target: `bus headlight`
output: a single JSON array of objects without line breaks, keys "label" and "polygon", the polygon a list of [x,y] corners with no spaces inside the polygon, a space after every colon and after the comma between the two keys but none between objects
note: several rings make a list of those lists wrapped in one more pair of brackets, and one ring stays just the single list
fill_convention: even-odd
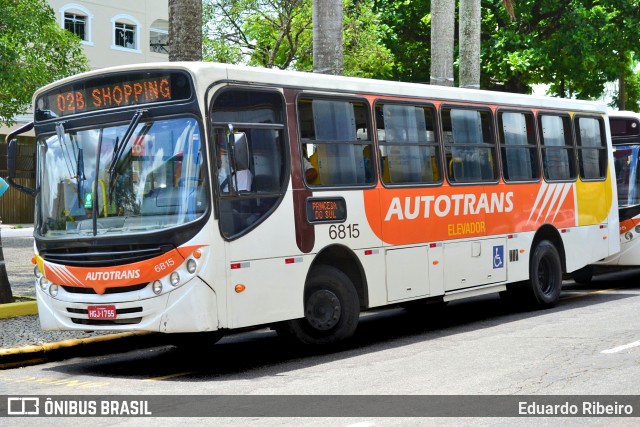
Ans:
[{"label": "bus headlight", "polygon": [[170,274],[170,281],[171,285],[175,287],[176,286],[178,285],[180,281],[180,277],[178,272],[175,271]]},{"label": "bus headlight", "polygon": [[46,291],[47,287],[51,284],[51,282],[43,276],[41,276],[36,280],[38,280],[38,284],[43,291]]},{"label": "bus headlight", "polygon": [[156,295],[160,295],[162,291],[162,283],[158,280],[157,280],[153,282],[152,287],[153,291]]},{"label": "bus headlight", "polygon": [[55,284],[51,284],[49,288],[49,292],[52,297],[56,297],[58,293],[59,287],[59,286]]},{"label": "bus headlight", "polygon": [[636,225],[635,230],[636,233],[640,233],[640,225]]},{"label": "bus headlight", "polygon": [[195,260],[193,259],[189,259],[187,262],[186,267],[188,272],[191,274],[195,273],[197,266],[197,264]]},{"label": "bus headlight", "polygon": [[34,268],[34,274],[37,279],[40,279],[38,278],[42,277],[42,273],[40,271],[38,266],[36,265]]},{"label": "bus headlight", "polygon": [[629,231],[624,234],[625,239],[629,241],[632,240],[633,236],[633,234]]}]

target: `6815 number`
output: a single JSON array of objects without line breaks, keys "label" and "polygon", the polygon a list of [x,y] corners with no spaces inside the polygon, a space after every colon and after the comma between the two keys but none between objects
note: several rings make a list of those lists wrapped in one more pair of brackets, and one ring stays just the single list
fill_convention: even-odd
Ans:
[{"label": "6815 number", "polygon": [[329,228],[329,236],[331,240],[350,238],[358,238],[360,234],[359,228],[359,224],[350,224],[348,225],[341,224],[337,225],[331,225]]}]

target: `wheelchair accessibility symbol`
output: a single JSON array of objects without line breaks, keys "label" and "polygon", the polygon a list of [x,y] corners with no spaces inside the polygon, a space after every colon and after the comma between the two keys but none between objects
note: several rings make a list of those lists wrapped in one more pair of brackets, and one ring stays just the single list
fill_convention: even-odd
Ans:
[{"label": "wheelchair accessibility symbol", "polygon": [[493,268],[495,269],[504,267],[504,246],[494,246],[493,249]]}]

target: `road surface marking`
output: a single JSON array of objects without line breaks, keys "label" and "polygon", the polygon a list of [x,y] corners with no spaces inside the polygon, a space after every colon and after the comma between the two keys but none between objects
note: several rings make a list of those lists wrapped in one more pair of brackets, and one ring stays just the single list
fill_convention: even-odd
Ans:
[{"label": "road surface marking", "polygon": [[619,352],[628,349],[635,347],[640,346],[640,341],[636,341],[628,344],[613,348],[602,351],[601,353],[606,354],[610,354]]},{"label": "road surface marking", "polygon": [[609,289],[601,290],[589,292],[577,294],[575,295],[565,296],[561,298],[560,299],[560,300],[564,300],[582,297],[591,295],[595,295],[605,293],[611,292],[619,290],[618,288],[613,288]]},{"label": "road surface marking", "polygon": [[168,379],[191,374],[195,373],[195,371],[190,371],[192,372],[185,372],[177,373],[159,377],[149,378],[142,381],[156,381]]}]

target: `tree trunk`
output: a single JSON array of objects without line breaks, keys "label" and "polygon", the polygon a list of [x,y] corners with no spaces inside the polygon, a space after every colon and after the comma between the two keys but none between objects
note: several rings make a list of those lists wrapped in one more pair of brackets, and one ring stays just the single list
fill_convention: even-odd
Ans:
[{"label": "tree trunk", "polygon": [[170,61],[202,61],[202,0],[168,0],[169,14],[169,36],[168,40]]},{"label": "tree trunk", "polygon": [[3,252],[1,237],[1,232],[0,235],[0,304],[9,303],[14,301],[11,288],[6,269]]},{"label": "tree trunk", "polygon": [[454,37],[455,25],[455,2],[450,0],[432,0],[431,5],[431,59],[430,84],[435,85],[450,86],[454,86],[453,67]]},{"label": "tree trunk", "polygon": [[620,75],[618,83],[619,84],[618,93],[618,106],[617,104],[618,110],[625,110],[626,108],[626,83],[625,74],[623,71]]},{"label": "tree trunk", "polygon": [[480,89],[480,44],[481,22],[481,7],[480,0],[460,0],[459,13],[460,24],[459,31],[459,86],[465,88]]},{"label": "tree trunk", "polygon": [[312,12],[313,30],[313,60],[314,72],[319,73],[338,75],[342,75],[343,71],[343,15],[342,0],[314,0]]}]

